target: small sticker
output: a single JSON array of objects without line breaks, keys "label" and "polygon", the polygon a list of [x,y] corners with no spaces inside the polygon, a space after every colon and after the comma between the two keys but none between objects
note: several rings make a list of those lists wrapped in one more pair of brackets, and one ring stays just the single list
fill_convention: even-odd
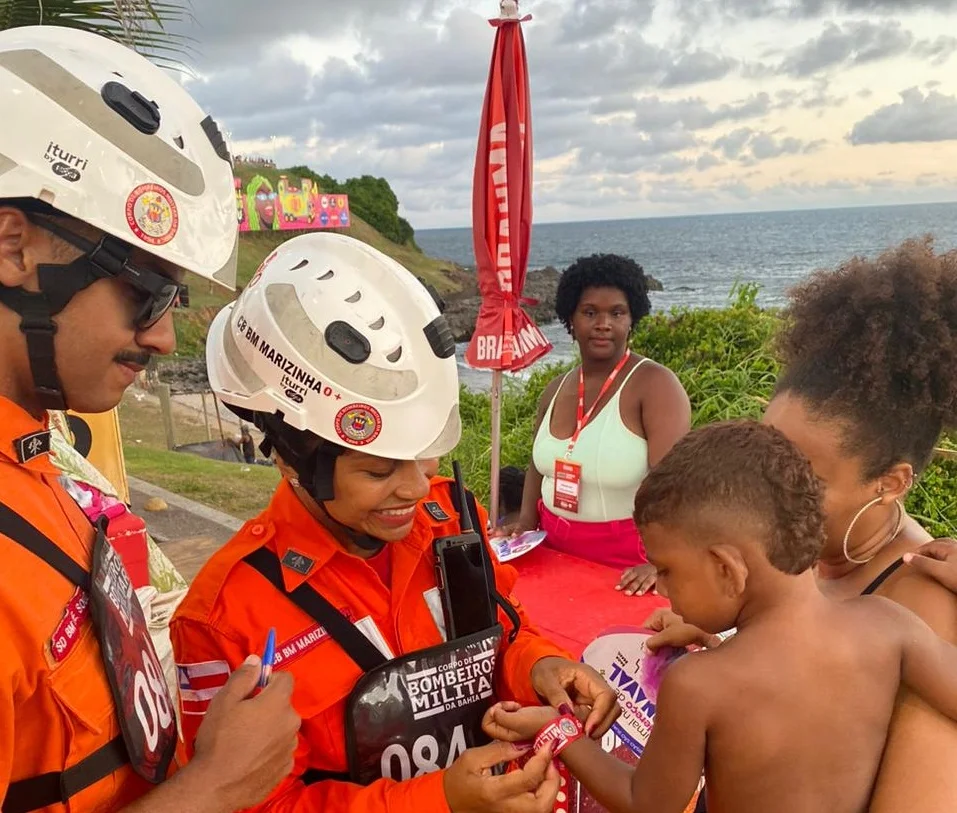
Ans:
[{"label": "small sticker", "polygon": [[559,726],[563,733],[569,736],[575,736],[578,732],[577,728],[571,720],[565,719],[560,719]]},{"label": "small sticker", "polygon": [[177,208],[172,196],[163,186],[151,183],[138,186],[129,195],[126,205],[126,216],[129,227],[140,240],[154,246],[164,245],[172,240],[177,233],[179,222]]},{"label": "small sticker", "polygon": [[37,457],[50,452],[50,448],[51,436],[49,431],[40,431],[16,439],[14,443],[20,463],[25,463]]},{"label": "small sticker", "polygon": [[368,404],[352,404],[341,409],[336,417],[336,430],[340,438],[351,445],[364,446],[374,441],[381,432],[381,417],[377,410]]},{"label": "small sticker", "polygon": [[282,558],[281,563],[284,566],[304,576],[308,575],[315,564],[314,560],[289,548]]},{"label": "small sticker", "polygon": [[430,501],[423,503],[423,506],[433,519],[439,522],[450,521],[450,516],[444,510],[438,502]]},{"label": "small sticker", "polygon": [[490,542],[499,562],[503,563],[511,561],[529,552],[539,545],[546,538],[546,533],[542,531],[528,531],[520,535],[507,538],[493,538]]}]

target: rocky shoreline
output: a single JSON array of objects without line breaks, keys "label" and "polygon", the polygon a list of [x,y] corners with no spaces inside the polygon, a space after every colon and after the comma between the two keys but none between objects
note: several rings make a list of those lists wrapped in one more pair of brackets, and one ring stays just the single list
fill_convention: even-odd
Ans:
[{"label": "rocky shoreline", "polygon": [[[449,277],[461,288],[453,293],[432,293],[440,302],[440,306],[449,324],[456,342],[466,342],[471,338],[481,302],[481,298],[474,272],[459,268],[448,270]],[[171,394],[183,394],[209,391],[204,358],[173,357],[158,362],[149,378],[154,379],[157,374],[160,381],[170,385]],[[526,306],[526,310],[538,325],[556,321],[555,301],[560,272],[552,266],[543,269],[532,271],[527,275],[524,296],[530,299],[537,300],[537,304]],[[650,291],[660,291],[664,288],[658,280],[646,275]]]}]

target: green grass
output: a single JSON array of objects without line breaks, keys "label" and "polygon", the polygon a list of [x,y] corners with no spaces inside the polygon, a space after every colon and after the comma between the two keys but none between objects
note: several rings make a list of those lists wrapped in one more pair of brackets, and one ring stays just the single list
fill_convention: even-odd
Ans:
[{"label": "green grass", "polygon": [[153,484],[241,519],[248,519],[261,512],[268,502],[279,481],[279,472],[273,467],[241,465],[208,460],[188,453],[173,452],[136,445],[123,445],[128,473]]},{"label": "green grass", "polygon": [[[256,515],[266,506],[279,480],[279,471],[271,467],[243,465],[210,460],[193,454],[168,450],[161,410],[155,403],[145,400],[137,401],[133,395],[127,395],[119,408],[120,424],[127,471],[131,475],[239,518],[246,519]],[[176,414],[174,420],[176,445],[204,441],[208,438],[202,416]],[[218,437],[218,428],[213,410],[210,404],[210,424],[213,437]]]}]

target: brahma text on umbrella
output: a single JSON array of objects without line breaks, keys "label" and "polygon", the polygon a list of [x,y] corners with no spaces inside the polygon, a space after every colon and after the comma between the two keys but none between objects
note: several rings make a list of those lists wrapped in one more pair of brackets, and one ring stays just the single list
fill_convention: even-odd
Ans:
[{"label": "brahma text on umbrella", "polygon": [[[547,341],[539,329],[533,324],[528,324],[520,331],[512,335],[512,347],[513,357],[523,357],[532,352],[533,348],[547,345]],[[491,334],[476,336],[476,345],[477,359],[481,361],[500,360],[504,343],[504,337]]]}]

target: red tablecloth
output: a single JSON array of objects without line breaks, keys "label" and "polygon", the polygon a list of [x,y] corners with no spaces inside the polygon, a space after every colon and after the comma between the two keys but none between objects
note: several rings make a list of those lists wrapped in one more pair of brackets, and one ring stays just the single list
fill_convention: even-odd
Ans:
[{"label": "red tablecloth", "polygon": [[607,628],[622,625],[639,626],[657,607],[668,606],[667,600],[656,595],[628,596],[614,589],[620,580],[621,570],[572,557],[541,545],[511,563],[520,574],[514,593],[524,606],[529,616],[547,638],[569,650],[577,659],[588,644]]}]

